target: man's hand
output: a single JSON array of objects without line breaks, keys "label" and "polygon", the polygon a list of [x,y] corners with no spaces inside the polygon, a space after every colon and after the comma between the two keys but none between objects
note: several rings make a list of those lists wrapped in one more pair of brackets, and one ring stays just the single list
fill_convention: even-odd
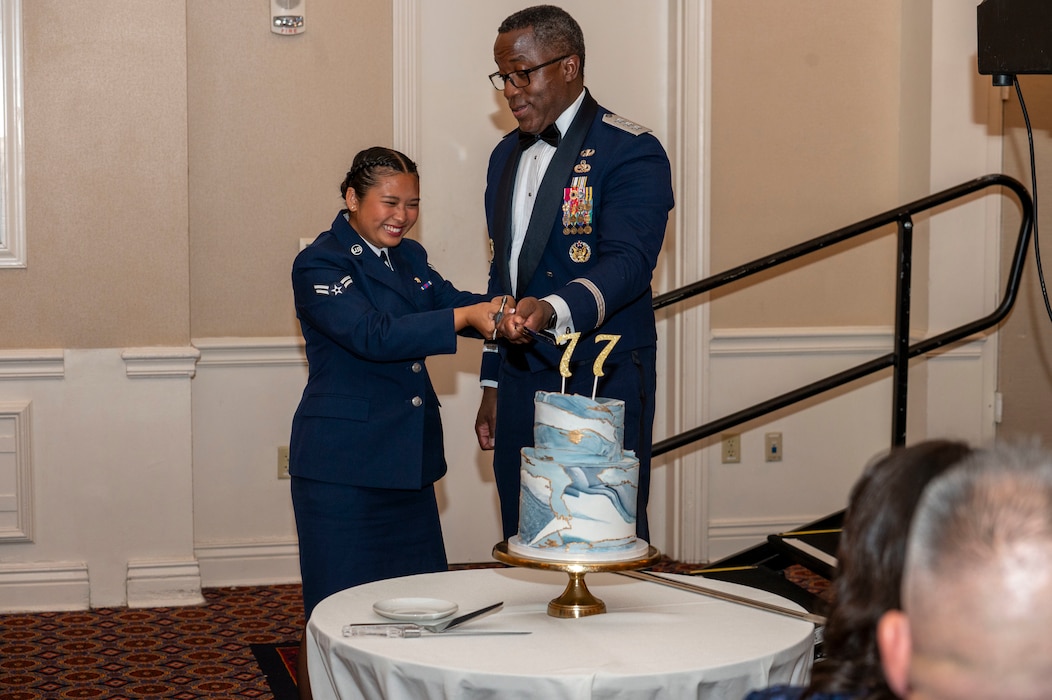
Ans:
[{"label": "man's hand", "polygon": [[522,329],[525,327],[532,331],[538,331],[545,328],[555,310],[550,303],[533,297],[527,297],[518,301],[513,313],[506,313],[498,328],[498,333],[512,343],[521,344],[531,342],[532,338]]},{"label": "man's hand", "polygon": [[495,431],[497,396],[497,389],[493,387],[483,387],[483,393],[475,424],[475,430],[479,445],[482,450],[493,450],[495,446]]}]

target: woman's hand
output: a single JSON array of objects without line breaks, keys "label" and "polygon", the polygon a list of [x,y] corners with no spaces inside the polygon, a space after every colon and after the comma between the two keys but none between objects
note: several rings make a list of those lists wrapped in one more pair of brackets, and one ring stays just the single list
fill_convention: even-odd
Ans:
[{"label": "woman's hand", "polygon": [[482,302],[469,306],[454,308],[454,315],[455,330],[459,331],[468,326],[474,327],[485,339],[495,338],[497,327],[497,315],[502,313],[505,317],[510,313],[514,313],[515,301],[511,296],[498,296],[487,302]]}]

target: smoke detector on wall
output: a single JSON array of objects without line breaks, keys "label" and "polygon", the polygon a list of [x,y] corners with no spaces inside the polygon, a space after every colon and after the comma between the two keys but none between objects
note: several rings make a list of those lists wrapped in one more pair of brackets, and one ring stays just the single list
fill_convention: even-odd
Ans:
[{"label": "smoke detector on wall", "polygon": [[271,10],[271,29],[273,33],[285,35],[293,35],[303,33],[305,29],[305,0],[270,0]]}]

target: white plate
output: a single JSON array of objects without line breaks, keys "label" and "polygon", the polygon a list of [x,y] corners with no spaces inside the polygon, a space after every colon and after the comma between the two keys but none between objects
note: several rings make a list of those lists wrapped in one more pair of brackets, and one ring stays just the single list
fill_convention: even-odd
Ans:
[{"label": "white plate", "polygon": [[454,614],[458,609],[458,605],[452,601],[430,598],[416,598],[409,597],[382,600],[374,603],[373,608],[376,613],[386,618],[401,621],[416,621],[435,620]]}]

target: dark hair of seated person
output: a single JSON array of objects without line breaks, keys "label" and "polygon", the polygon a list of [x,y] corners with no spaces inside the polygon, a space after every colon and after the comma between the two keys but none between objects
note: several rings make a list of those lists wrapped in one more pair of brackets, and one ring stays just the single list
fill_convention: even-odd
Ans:
[{"label": "dark hair of seated person", "polygon": [[822,695],[846,695],[858,700],[892,699],[896,697],[885,683],[876,637],[876,628],[881,615],[888,610],[901,608],[900,593],[907,537],[913,514],[924,488],[932,479],[970,454],[973,450],[964,443],[946,440],[929,440],[912,446],[896,448],[867,466],[851,491],[837,551],[838,565],[834,580],[830,614],[824,632],[825,658],[815,663],[810,684],[800,700]]}]

